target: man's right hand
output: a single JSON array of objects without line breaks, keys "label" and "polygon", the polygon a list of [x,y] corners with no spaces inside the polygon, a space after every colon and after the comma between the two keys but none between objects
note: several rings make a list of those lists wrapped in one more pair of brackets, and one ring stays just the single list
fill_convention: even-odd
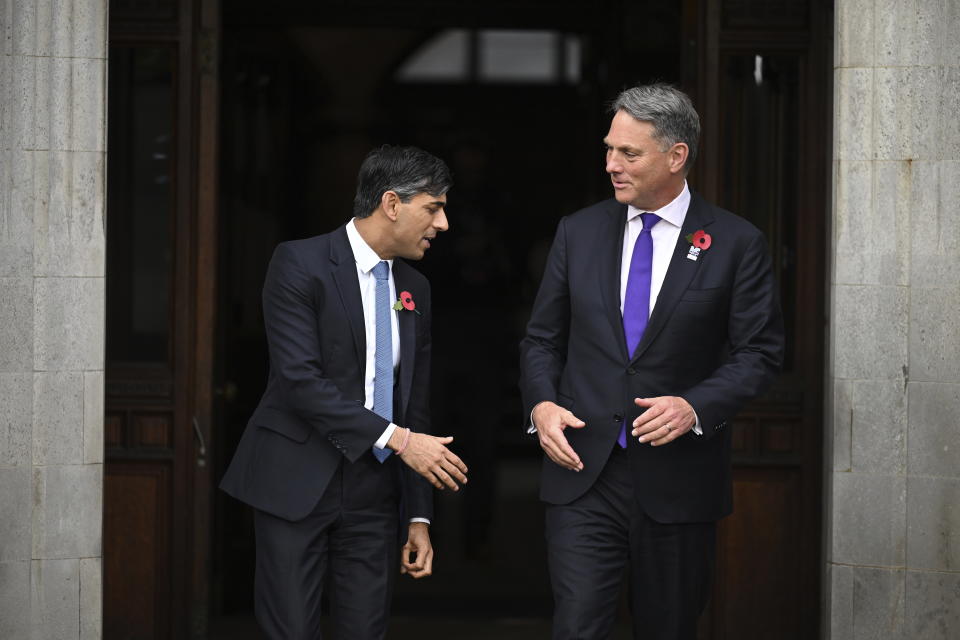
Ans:
[{"label": "man's right hand", "polygon": [[[455,491],[460,490],[457,481],[464,485],[467,481],[466,473],[468,469],[461,459],[445,446],[453,441],[452,437],[438,437],[410,431],[409,440],[403,452],[399,454],[400,459],[430,482],[435,487],[442,490],[446,486]],[[395,451],[401,447],[406,436],[401,429],[396,429],[386,445]]]},{"label": "man's right hand", "polygon": [[570,445],[563,432],[566,427],[582,428],[586,425],[570,411],[550,401],[545,401],[537,404],[532,413],[532,419],[538,435],[541,446],[549,458],[557,464],[570,470],[579,472],[583,469],[583,465],[579,457]]}]

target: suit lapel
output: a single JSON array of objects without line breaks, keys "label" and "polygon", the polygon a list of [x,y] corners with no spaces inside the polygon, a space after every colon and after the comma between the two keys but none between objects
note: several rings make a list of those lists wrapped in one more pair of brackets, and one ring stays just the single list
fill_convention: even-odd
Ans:
[{"label": "suit lapel", "polygon": [[[412,386],[412,380],[415,367],[416,345],[416,312],[403,309],[398,312],[398,328],[400,339],[400,414],[397,418],[404,415]],[[410,267],[399,258],[394,260],[393,265],[394,284],[398,295],[403,291],[412,292],[415,304],[417,299],[416,293],[411,290]]]},{"label": "suit lapel", "polygon": [[686,240],[686,236],[707,227],[713,220],[703,200],[695,192],[691,192],[690,204],[652,313],[642,338],[631,361],[638,360],[664,327],[671,316],[680,298],[687,288],[700,267],[703,257],[695,261],[687,259],[690,243]]},{"label": "suit lapel", "polygon": [[331,242],[331,250],[330,259],[333,264],[332,273],[340,299],[349,320],[355,348],[357,360],[360,364],[361,376],[365,375],[366,351],[364,315],[355,258],[350,247],[345,227],[342,227],[335,232]]},{"label": "suit lapel", "polygon": [[599,286],[603,300],[603,306],[615,340],[624,361],[628,359],[627,350],[620,307],[620,293],[622,248],[626,219],[626,206],[615,202],[611,207],[604,219],[604,227],[599,234],[599,244],[596,254],[600,263],[599,272],[600,279]]}]

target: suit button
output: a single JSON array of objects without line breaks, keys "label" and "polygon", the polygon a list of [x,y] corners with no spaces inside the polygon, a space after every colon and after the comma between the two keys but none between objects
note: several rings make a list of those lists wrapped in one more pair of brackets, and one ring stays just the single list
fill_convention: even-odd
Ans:
[{"label": "suit button", "polygon": [[634,375],[637,373],[635,369],[633,367],[629,367],[626,371],[628,375]]},{"label": "suit button", "polygon": [[617,413],[613,415],[613,421],[617,423],[621,423],[624,419],[622,414]]}]

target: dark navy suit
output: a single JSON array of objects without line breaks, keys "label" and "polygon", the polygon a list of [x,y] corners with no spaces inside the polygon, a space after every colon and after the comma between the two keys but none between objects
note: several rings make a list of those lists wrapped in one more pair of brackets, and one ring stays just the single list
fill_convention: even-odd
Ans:
[{"label": "dark navy suit", "polygon": [[[221,484],[223,490],[256,509],[257,548],[256,618],[273,638],[319,638],[319,606],[324,574],[331,573],[333,613],[339,637],[362,638],[383,637],[392,581],[399,567],[399,523],[411,517],[432,518],[432,487],[394,455],[380,465],[370,449],[390,423],[364,407],[365,329],[356,262],[343,226],[330,234],[279,244],[271,260],[263,289],[264,319],[269,348],[270,372],[265,392],[249,422]],[[401,259],[395,259],[392,270],[397,291],[410,291],[419,312],[399,311],[400,363],[396,379],[394,422],[418,432],[429,432],[430,290],[426,279]]]},{"label": "dark navy suit", "polygon": [[[760,232],[745,220],[710,204],[694,192],[651,317],[635,354],[627,355],[620,305],[621,256],[627,207],[611,199],[561,219],[521,349],[521,391],[527,416],[540,401],[552,401],[572,411],[587,427],[563,432],[585,466],[579,474],[566,470],[544,456],[540,497],[549,505],[582,505],[588,521],[606,514],[615,521],[639,517],[655,528],[704,522],[702,541],[712,552],[695,567],[655,566],[660,559],[647,558],[642,566],[633,565],[634,618],[647,638],[687,637],[706,596],[704,566],[712,563],[713,523],[732,512],[729,428],[726,424],[747,402],[765,391],[780,368],[783,350],[782,318],[766,241]],[[625,453],[615,443],[624,419],[628,428],[641,411],[632,400],[670,395],[685,398],[697,413],[704,435],[688,432],[666,446],[652,447],[630,436]],[[586,538],[566,539],[559,533],[571,524],[548,506],[547,535],[551,543],[550,563],[557,607],[581,617],[573,601],[564,603],[563,585],[587,584],[592,579],[587,568],[563,559],[563,545],[578,545]],[[668,602],[657,606],[657,614],[643,614],[644,603],[658,598],[660,589],[678,591],[682,610],[671,610]],[[712,236],[712,244],[693,261],[687,258],[691,245],[684,237],[701,229]],[[601,637],[608,620],[590,631],[555,628],[555,637]],[[640,547],[624,540],[632,555],[657,554],[657,546]],[[667,582],[690,572],[673,587]],[[604,546],[602,536],[587,545]],[[598,621],[608,614],[596,611]],[[601,557],[590,560],[603,565]]]}]

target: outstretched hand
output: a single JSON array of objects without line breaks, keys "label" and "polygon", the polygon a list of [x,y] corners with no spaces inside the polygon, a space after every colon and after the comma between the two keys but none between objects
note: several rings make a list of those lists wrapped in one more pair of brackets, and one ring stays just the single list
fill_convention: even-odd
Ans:
[{"label": "outstretched hand", "polygon": [[[459,490],[458,482],[464,485],[467,481],[467,467],[458,456],[445,446],[453,442],[453,437],[438,437],[411,431],[405,448],[398,454],[401,460],[426,479],[435,487],[442,490],[445,486],[455,491]],[[400,450],[407,435],[400,429],[396,429],[387,445],[396,452]]]},{"label": "outstretched hand", "polygon": [[570,470],[580,472],[583,468],[583,464],[579,457],[570,445],[563,432],[568,427],[579,429],[584,427],[585,423],[568,410],[550,401],[540,402],[534,409],[532,415],[533,423],[536,428],[541,446],[549,458],[557,464]]}]

